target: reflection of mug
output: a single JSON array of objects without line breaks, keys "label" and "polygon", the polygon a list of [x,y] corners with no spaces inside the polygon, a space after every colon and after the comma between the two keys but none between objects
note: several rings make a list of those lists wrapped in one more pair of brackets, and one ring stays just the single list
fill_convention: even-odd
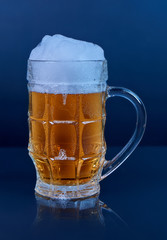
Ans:
[{"label": "reflection of mug", "polygon": [[37,209],[36,224],[37,224],[43,220],[44,221],[48,221],[48,218],[52,221],[58,220],[56,221],[64,220],[68,221],[69,220],[80,221],[85,220],[93,222],[99,224],[104,224],[104,221],[102,213],[102,209],[103,203],[99,200],[98,195],[95,195],[95,196],[83,199],[77,200],[56,200],[41,198],[40,196],[36,195],[37,205]]},{"label": "reflection of mug", "polygon": [[[67,225],[70,221],[77,222],[81,225],[83,221],[85,224],[89,224],[103,226],[110,221],[120,226],[127,226],[125,222],[111,209],[105,204],[99,200],[99,195],[97,194],[93,196],[87,198],[77,199],[66,200],[60,199],[48,199],[45,197],[40,197],[40,195],[36,194],[37,208],[37,213],[36,218],[34,223],[34,227],[37,226],[41,227],[43,225],[46,227],[47,224],[53,224],[54,227],[57,222],[64,221]],[[106,220],[103,215],[104,214],[106,218]],[[104,212],[105,210],[105,215]],[[107,217],[106,215],[107,212]]]},{"label": "reflection of mug", "polygon": [[[141,100],[134,93],[127,89],[116,87],[110,87],[106,85],[107,75],[107,61],[37,61],[29,60],[28,67],[29,105],[29,125],[30,129],[29,148],[29,153],[32,158],[36,168],[37,174],[36,192],[44,196],[55,198],[77,198],[90,196],[99,192],[99,182],[120,166],[133,151],[139,143],[144,132],[146,121],[146,114],[144,106]],[[104,131],[106,115],[105,110],[105,103],[106,99],[115,96],[119,96],[128,99],[135,106],[137,113],[136,129],[133,136],[127,144],[117,156],[112,161],[105,161],[106,146],[104,138]],[[56,79],[56,73],[61,73],[62,79]],[[109,170],[102,176],[103,168]],[[71,71],[73,74],[71,79]]]}]

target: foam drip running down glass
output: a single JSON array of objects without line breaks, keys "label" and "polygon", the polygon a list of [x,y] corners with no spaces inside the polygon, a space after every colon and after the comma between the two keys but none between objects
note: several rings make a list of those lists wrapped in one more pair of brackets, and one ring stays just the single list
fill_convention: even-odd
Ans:
[{"label": "foam drip running down glass", "polygon": [[[37,176],[37,180],[35,190],[40,195],[52,198],[60,198],[64,199],[81,198],[93,195],[100,192],[100,187],[99,182],[111,173],[122,164],[133,151],[139,143],[143,135],[146,124],[146,114],[144,106],[139,97],[128,89],[116,87],[109,87],[106,83],[108,77],[107,72],[107,60],[65,61],[50,61],[28,60],[28,74],[27,74],[29,94],[29,153],[35,165]],[[137,114],[136,128],[134,134],[127,144],[115,158],[109,161],[105,160],[106,146],[104,135],[105,119],[106,121],[105,103],[108,98],[118,96],[128,99],[135,107]],[[104,169],[104,175],[101,174]]]}]

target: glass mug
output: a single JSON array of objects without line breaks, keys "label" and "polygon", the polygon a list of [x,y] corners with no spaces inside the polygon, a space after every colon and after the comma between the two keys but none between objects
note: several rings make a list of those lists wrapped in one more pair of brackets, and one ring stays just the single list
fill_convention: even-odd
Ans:
[{"label": "glass mug", "polygon": [[[121,87],[115,87],[107,86],[106,82],[108,77],[107,68],[107,61],[59,61],[29,60],[27,76],[29,95],[29,153],[35,166],[37,178],[35,190],[40,195],[52,198],[57,198],[66,199],[87,197],[99,193],[100,189],[99,182],[105,178],[121,165],[135,149],[139,143],[143,135],[146,124],[146,113],[144,105],[141,100],[136,94],[129,90]],[[134,133],[130,140],[116,156],[111,160],[105,160],[106,146],[104,135],[104,130],[106,117],[105,108],[105,103],[108,98],[117,96],[126,98],[134,105],[137,115],[136,128]],[[104,174],[101,173],[104,169]]]}]

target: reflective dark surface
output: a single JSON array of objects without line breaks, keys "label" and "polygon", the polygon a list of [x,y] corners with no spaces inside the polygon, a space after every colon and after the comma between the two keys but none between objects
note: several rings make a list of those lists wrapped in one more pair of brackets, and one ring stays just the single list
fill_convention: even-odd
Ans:
[{"label": "reflective dark surface", "polygon": [[[166,159],[167,153],[167,147],[139,147],[129,159],[117,170],[114,173],[101,183],[101,192],[99,197],[97,196],[87,199],[69,202],[64,201],[53,201],[49,199],[44,199],[34,194],[35,176],[35,170],[30,158],[26,149],[22,148],[0,148],[1,163],[0,174],[0,187],[1,191],[0,204],[0,239],[98,239],[167,239],[167,163]],[[120,149],[115,147],[108,149],[106,159],[111,158]]]}]

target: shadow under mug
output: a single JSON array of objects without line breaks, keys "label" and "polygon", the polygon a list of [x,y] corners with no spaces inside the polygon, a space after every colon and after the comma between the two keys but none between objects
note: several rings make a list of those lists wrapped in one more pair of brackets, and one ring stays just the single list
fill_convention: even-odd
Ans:
[{"label": "shadow under mug", "polygon": [[[35,190],[40,195],[52,198],[59,198],[66,199],[87,197],[99,193],[100,189],[99,182],[105,178],[120,166],[136,148],[142,138],[146,125],[146,111],[143,103],[139,97],[129,89],[118,87],[107,86],[106,82],[107,78],[107,61],[35,61],[29,60],[27,77],[28,81],[29,97],[29,153],[35,165],[37,176],[37,180]],[[111,160],[105,160],[106,146],[104,135],[105,119],[106,119],[105,104],[106,100],[111,97],[122,97],[130,101],[136,109],[137,118],[136,119],[136,127],[133,136],[118,154]]]}]

